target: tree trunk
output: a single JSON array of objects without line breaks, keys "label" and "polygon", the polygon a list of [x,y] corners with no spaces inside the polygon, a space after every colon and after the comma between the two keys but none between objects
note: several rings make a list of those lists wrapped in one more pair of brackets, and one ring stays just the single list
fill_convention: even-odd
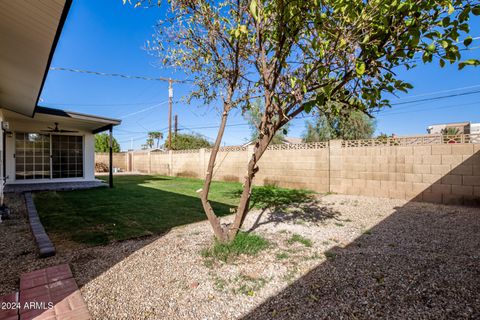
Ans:
[{"label": "tree trunk", "polygon": [[204,210],[211,225],[213,229],[215,237],[220,241],[224,242],[228,241],[228,233],[226,229],[222,227],[220,220],[216,215],[209,201],[208,196],[211,183],[213,176],[213,172],[217,155],[219,150],[225,129],[230,108],[228,104],[224,103],[224,110],[222,114],[221,122],[217,137],[211,152],[208,165],[203,189],[201,191],[201,199]]},{"label": "tree trunk", "polygon": [[249,206],[251,195],[253,178],[259,169],[257,164],[263,154],[266,150],[274,134],[268,134],[259,139],[255,146],[254,153],[252,154],[248,164],[247,173],[245,177],[243,190],[235,217],[234,223],[229,227],[228,234],[228,240],[230,241],[234,239],[242,225],[247,214],[249,210]]}]

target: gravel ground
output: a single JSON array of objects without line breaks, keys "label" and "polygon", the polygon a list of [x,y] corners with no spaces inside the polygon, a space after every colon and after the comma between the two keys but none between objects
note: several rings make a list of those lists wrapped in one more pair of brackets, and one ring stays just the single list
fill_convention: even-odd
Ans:
[{"label": "gravel ground", "polygon": [[[162,236],[122,242],[95,248],[81,248],[60,239],[53,239],[58,249],[57,256],[41,260],[35,259],[33,244],[22,219],[14,219],[0,226],[0,231],[15,249],[1,244],[0,253],[8,253],[7,259],[2,255],[1,265],[6,271],[1,277],[0,291],[4,293],[11,292],[16,280],[10,280],[19,273],[47,265],[69,262],[93,317],[97,319],[314,319],[329,318],[360,319],[369,318],[428,319],[457,318],[480,318],[480,209],[472,208],[415,203],[397,200],[350,196],[330,195],[320,199],[318,203],[272,212],[252,212],[247,218],[245,226],[268,239],[272,245],[256,257],[240,257],[232,263],[212,262],[203,258],[198,252],[212,243],[211,231],[207,221],[173,229]],[[299,234],[312,241],[312,247],[289,241],[293,234]]]}]

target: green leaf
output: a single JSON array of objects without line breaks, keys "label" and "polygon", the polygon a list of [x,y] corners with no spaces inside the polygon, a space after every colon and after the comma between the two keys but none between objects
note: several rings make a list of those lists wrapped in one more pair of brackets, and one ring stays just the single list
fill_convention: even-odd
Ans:
[{"label": "green leaf", "polygon": [[479,16],[480,14],[480,6],[477,6],[472,9],[472,13],[476,16]]},{"label": "green leaf", "polygon": [[239,28],[240,32],[244,34],[245,34],[247,33],[247,29],[246,25],[240,25]]},{"label": "green leaf", "polygon": [[470,45],[471,44],[473,40],[471,36],[468,36],[468,37],[464,39],[463,43],[466,47]]},{"label": "green leaf", "polygon": [[436,48],[435,45],[435,43],[432,43],[428,46],[427,46],[426,50],[429,52],[434,52]]},{"label": "green leaf", "polygon": [[453,7],[451,3],[450,2],[448,10],[448,14],[451,15],[455,10],[455,8]]},{"label": "green leaf", "polygon": [[480,60],[474,59],[470,59],[460,62],[458,66],[459,70],[463,69],[464,67],[469,65],[474,66],[479,66],[480,64]]},{"label": "green leaf", "polygon": [[365,73],[366,67],[365,63],[362,61],[357,61],[356,64],[356,72],[358,76],[362,76]]},{"label": "green leaf", "polygon": [[254,19],[257,20],[258,18],[258,12],[257,1],[255,0],[251,0],[249,8],[251,13]]},{"label": "green leaf", "polygon": [[440,59],[439,63],[442,68],[445,66],[445,60],[444,59]]},{"label": "green leaf", "polygon": [[304,111],[307,113],[311,113],[310,112],[315,105],[316,105],[316,101],[314,100],[310,100],[312,101],[309,101],[303,104]]}]

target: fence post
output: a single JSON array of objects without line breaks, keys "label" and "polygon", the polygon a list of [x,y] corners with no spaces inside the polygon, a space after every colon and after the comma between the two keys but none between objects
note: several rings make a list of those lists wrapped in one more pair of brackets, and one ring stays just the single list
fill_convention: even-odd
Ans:
[{"label": "fence post", "polygon": [[148,173],[151,174],[151,151],[148,151]]},{"label": "fence post", "polygon": [[198,153],[199,159],[198,163],[199,165],[198,171],[199,177],[200,178],[202,179],[205,178],[205,148],[200,148]]},{"label": "fence post", "polygon": [[130,155],[130,159],[131,163],[130,161],[131,167],[131,171],[134,172],[135,170],[135,159],[134,161],[135,156],[134,156],[135,154],[133,150]]},{"label": "fence post", "polygon": [[169,176],[173,176],[173,151],[171,150],[168,151],[169,155],[169,167],[168,174]]},{"label": "fence post", "polygon": [[337,193],[345,193],[342,189],[342,169],[343,165],[342,152],[342,140],[330,140],[328,144],[329,152],[329,191]]}]

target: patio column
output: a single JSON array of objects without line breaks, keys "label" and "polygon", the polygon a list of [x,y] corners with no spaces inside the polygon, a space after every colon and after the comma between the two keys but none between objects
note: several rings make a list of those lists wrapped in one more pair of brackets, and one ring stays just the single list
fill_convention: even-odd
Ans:
[{"label": "patio column", "polygon": [[113,188],[113,126],[110,126],[109,129],[109,188]]}]

